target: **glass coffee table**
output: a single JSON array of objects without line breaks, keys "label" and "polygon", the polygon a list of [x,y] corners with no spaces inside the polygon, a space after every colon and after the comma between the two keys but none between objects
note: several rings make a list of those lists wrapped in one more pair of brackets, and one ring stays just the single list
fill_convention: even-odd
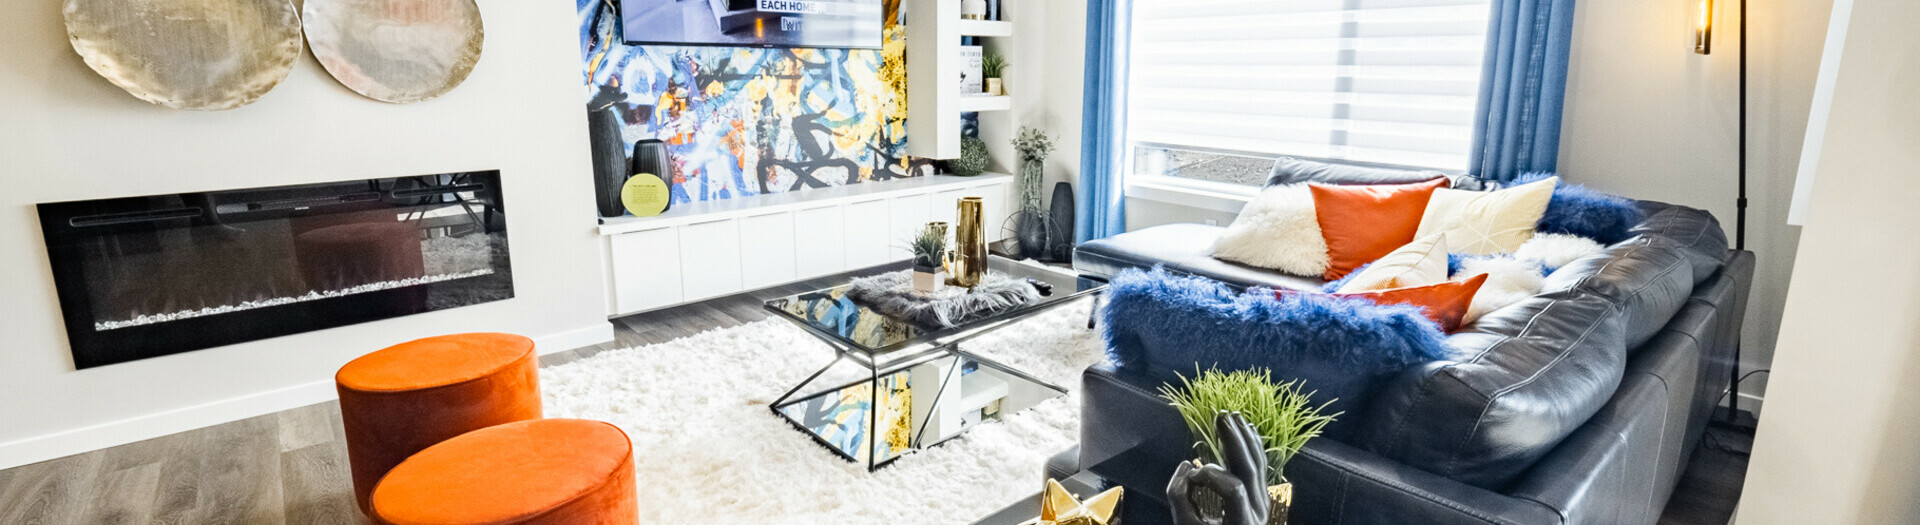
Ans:
[{"label": "glass coffee table", "polygon": [[[847,296],[851,283],[767,301],[765,308],[800,327],[835,349],[836,358],[769,405],[775,413],[840,456],[873,470],[891,463],[906,453],[950,440],[975,425],[995,420],[1065,394],[1065,389],[1002,363],[964,350],[964,342],[1099,292],[1104,284],[994,256],[989,259],[989,271],[1033,281],[1052,288],[1038,301],[962,322],[953,327],[933,327],[887,316]],[[800,394],[842,361],[862,367],[859,379]],[[874,268],[873,275],[910,269],[906,261]]]}]

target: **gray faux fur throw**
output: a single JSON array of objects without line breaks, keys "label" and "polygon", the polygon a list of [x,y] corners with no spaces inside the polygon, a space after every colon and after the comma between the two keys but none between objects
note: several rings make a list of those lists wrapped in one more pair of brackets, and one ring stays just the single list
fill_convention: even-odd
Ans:
[{"label": "gray faux fur throw", "polygon": [[971,290],[955,287],[929,294],[913,291],[911,271],[900,271],[875,276],[854,279],[847,294],[849,298],[867,305],[882,314],[931,327],[955,327],[961,323],[1039,301],[1042,295],[1025,280],[990,271],[980,285]]}]

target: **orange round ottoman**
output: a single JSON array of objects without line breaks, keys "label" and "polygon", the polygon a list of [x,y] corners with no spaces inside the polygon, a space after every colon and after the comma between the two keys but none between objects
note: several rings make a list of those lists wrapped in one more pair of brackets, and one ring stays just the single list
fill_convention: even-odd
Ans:
[{"label": "orange round ottoman", "polygon": [[400,344],[354,359],[339,370],[336,380],[356,498],[361,509],[366,512],[374,487],[390,469],[421,450],[468,432],[505,423],[542,417],[534,344],[530,338],[510,334],[478,333],[434,337]]},{"label": "orange round ottoman", "polygon": [[398,465],[379,484],[371,496],[371,518],[380,525],[638,525],[638,513],[632,444],[625,432],[606,422],[575,419],[544,419],[511,423],[477,430],[426,449]]}]

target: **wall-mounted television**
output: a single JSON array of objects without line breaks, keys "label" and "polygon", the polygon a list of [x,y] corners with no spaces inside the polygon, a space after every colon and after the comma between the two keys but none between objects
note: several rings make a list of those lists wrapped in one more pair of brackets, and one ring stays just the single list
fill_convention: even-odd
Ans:
[{"label": "wall-mounted television", "polygon": [[710,45],[725,46],[848,48],[880,48],[883,42],[883,0],[620,0],[625,41],[630,44]]}]

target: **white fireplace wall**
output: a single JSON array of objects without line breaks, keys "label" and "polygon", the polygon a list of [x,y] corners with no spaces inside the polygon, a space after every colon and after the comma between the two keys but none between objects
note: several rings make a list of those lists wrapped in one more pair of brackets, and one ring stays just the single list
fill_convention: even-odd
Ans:
[{"label": "white fireplace wall", "polygon": [[[333,81],[308,54],[278,88],[253,105],[223,112],[172,111],[137,100],[91,72],[67,43],[59,2],[15,2],[0,20],[0,115],[0,274],[0,334],[0,469],[328,400],[333,396],[332,375],[347,360],[394,343],[448,332],[499,331],[534,336],[548,352],[612,340],[606,313],[580,80],[576,15],[570,2],[478,0],[486,22],[485,54],[467,83],[439,100],[398,106],[362,98]],[[72,367],[34,203],[479,170],[502,170],[517,294],[516,299],[78,371]]]}]

